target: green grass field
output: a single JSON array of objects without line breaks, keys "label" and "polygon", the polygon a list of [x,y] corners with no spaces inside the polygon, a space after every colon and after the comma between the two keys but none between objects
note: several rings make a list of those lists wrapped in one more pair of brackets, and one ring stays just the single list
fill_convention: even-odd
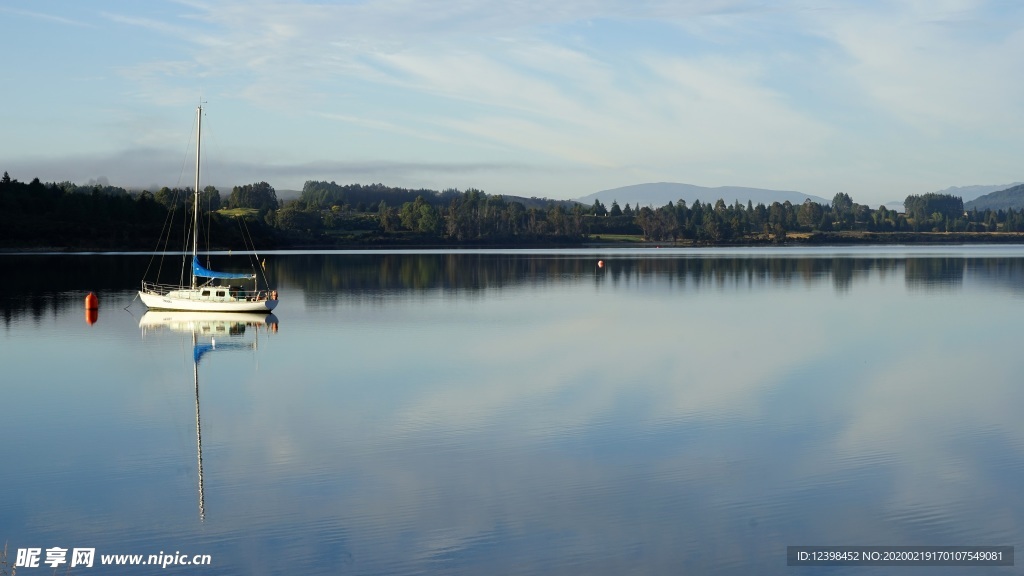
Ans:
[{"label": "green grass field", "polygon": [[642,235],[618,234],[601,234],[599,235],[591,235],[589,238],[590,241],[611,242],[625,242],[629,243],[636,242],[644,242]]},{"label": "green grass field", "polygon": [[218,214],[229,217],[236,217],[255,216],[259,213],[257,209],[247,208],[237,208],[233,209],[222,209],[217,211]]}]

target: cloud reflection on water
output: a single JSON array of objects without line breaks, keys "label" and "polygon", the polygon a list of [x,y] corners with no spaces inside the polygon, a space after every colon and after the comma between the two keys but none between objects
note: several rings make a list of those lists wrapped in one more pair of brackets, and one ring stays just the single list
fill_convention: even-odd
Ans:
[{"label": "cloud reflection on water", "polygon": [[[213,355],[201,365],[207,521],[195,526],[190,354],[173,338],[92,347],[110,366],[99,383],[55,379],[63,368],[43,365],[34,373],[21,360],[20,337],[53,336],[45,326],[14,323],[5,337],[8,365],[29,384],[93,387],[95,398],[84,395],[74,427],[108,430],[113,449],[87,449],[88,458],[115,466],[83,466],[74,477],[59,474],[44,460],[25,459],[27,474],[52,479],[50,485],[8,484],[35,504],[18,512],[34,530],[60,534],[57,516],[115,542],[210,547],[237,565],[253,551],[274,550],[240,571],[271,574],[300,566],[304,572],[434,572],[581,573],[666,572],[785,573],[785,546],[801,544],[1008,544],[1020,538],[1021,515],[1015,488],[1024,477],[1024,431],[1012,408],[1022,404],[1015,378],[1022,368],[1012,335],[1021,319],[1010,287],[1018,261],[918,264],[925,284],[909,281],[909,264],[898,258],[775,262],[770,259],[609,259],[603,276],[592,267],[592,258],[544,258],[534,263],[504,256],[461,279],[459,258],[403,263],[398,255],[376,255],[377,285],[364,282],[372,274],[333,275],[347,260],[340,255],[280,265],[291,295],[278,312],[282,327],[251,354]],[[99,523],[87,520],[89,508],[63,497],[60,512],[45,502],[47,494],[75,494],[74,483],[110,509]],[[42,416],[42,403],[30,403],[20,425]],[[166,519],[163,529],[141,529],[142,516]],[[49,446],[41,435],[29,441],[23,455]],[[104,317],[97,326],[111,334],[126,327]],[[72,428],[57,418],[49,428],[64,435]],[[403,285],[402,270],[415,270],[415,284]],[[371,259],[357,259],[356,268],[375,269]],[[315,261],[318,272],[304,277],[300,270]],[[16,388],[14,398],[30,398],[28,386]],[[74,310],[54,314],[81,323]],[[17,505],[0,499],[5,514]]]}]

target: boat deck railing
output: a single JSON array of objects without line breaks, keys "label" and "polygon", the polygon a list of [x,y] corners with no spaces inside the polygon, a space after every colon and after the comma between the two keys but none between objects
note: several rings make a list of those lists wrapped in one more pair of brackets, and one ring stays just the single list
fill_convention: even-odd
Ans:
[{"label": "boat deck railing", "polygon": [[203,301],[217,300],[215,297],[201,295],[201,291],[206,290],[213,291],[226,291],[232,300],[245,301],[263,301],[268,300],[271,291],[265,290],[244,290],[226,286],[200,286],[194,289],[180,286],[155,283],[142,281],[142,292],[160,296],[167,296],[172,292],[179,292],[173,297],[181,299]]}]

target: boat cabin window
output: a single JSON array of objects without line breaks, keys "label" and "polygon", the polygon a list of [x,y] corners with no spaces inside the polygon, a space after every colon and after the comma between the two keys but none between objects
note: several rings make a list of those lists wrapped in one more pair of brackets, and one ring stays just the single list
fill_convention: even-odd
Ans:
[{"label": "boat cabin window", "polygon": [[225,295],[225,291],[221,290],[218,290],[216,293],[217,297],[224,297]]},{"label": "boat cabin window", "polygon": [[210,296],[210,291],[208,290],[204,290],[201,292],[201,296],[207,297]]}]

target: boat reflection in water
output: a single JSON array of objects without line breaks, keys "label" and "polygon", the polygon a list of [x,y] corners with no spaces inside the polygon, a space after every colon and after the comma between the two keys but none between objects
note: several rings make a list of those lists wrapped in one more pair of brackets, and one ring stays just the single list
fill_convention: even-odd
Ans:
[{"label": "boat reflection in water", "polygon": [[[150,310],[142,316],[139,323],[143,338],[164,331],[178,332],[191,335],[192,346],[197,446],[199,514],[201,520],[205,520],[205,511],[199,383],[199,363],[208,353],[234,350],[257,350],[259,343],[259,332],[261,328],[270,333],[277,333],[278,319],[273,314],[257,313],[227,313],[185,312]],[[247,332],[251,332],[252,337],[247,337]]]}]

